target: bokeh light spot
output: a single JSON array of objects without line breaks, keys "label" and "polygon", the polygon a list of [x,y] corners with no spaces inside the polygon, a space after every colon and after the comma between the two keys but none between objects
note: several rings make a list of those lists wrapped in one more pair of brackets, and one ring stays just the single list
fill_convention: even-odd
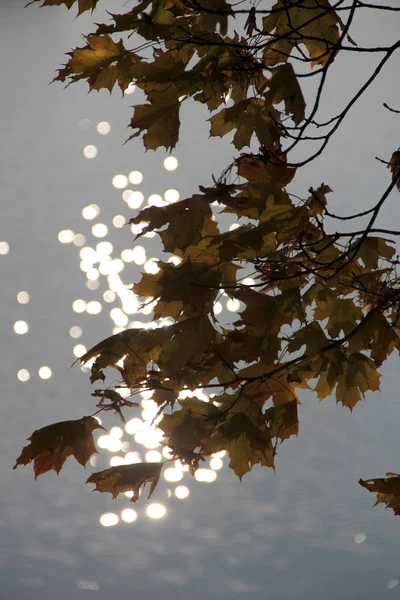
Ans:
[{"label": "bokeh light spot", "polygon": [[97,223],[99,224],[95,224],[92,228],[92,232],[93,236],[100,238],[104,237],[108,234],[108,229],[106,225],[102,223]]},{"label": "bokeh light spot", "polygon": [[86,303],[84,300],[80,299],[77,299],[73,302],[72,307],[75,313],[82,313],[85,311],[86,307]]},{"label": "bokeh light spot", "polygon": [[22,382],[27,382],[30,378],[30,374],[28,370],[24,368],[19,370],[18,369],[17,376],[18,380]]},{"label": "bokeh light spot", "polygon": [[182,485],[175,487],[175,496],[179,499],[185,499],[189,496],[190,492],[189,488],[186,486]]},{"label": "bokeh light spot", "polygon": [[73,242],[75,235],[73,231],[71,230],[61,230],[58,235],[58,239],[60,242],[64,244]]},{"label": "bokeh light spot", "polygon": [[115,426],[113,427],[112,427],[109,433],[109,435],[117,439],[120,439],[123,435],[123,430],[119,427]]},{"label": "bokeh light spot", "polygon": [[106,121],[102,121],[97,124],[97,130],[99,134],[104,136],[108,134],[109,133],[111,129],[111,125]]},{"label": "bokeh light spot", "polygon": [[81,327],[77,326],[72,326],[69,331],[70,336],[75,339],[81,337],[83,332]]},{"label": "bokeh light spot", "polygon": [[160,270],[156,261],[157,259],[152,258],[145,262],[144,267],[145,272],[151,274],[155,274],[159,272],[159,270]]},{"label": "bokeh light spot", "polygon": [[128,179],[125,175],[121,174],[118,174],[113,177],[112,181],[112,185],[117,189],[122,189],[126,187],[128,183]]},{"label": "bokeh light spot", "polygon": [[159,503],[152,503],[146,507],[146,512],[149,518],[154,519],[160,519],[164,517],[166,513],[166,509],[165,506]]},{"label": "bokeh light spot", "polygon": [[178,166],[178,161],[175,157],[171,156],[168,156],[164,161],[164,168],[169,171],[171,171],[175,170]]},{"label": "bokeh light spot", "polygon": [[123,193],[123,198],[131,209],[137,209],[140,207],[144,200],[144,195],[139,191],[125,190],[130,193],[125,195],[125,197]]},{"label": "bokeh light spot", "polygon": [[27,322],[22,320],[21,320],[14,322],[14,330],[18,335],[22,335],[26,334],[29,330],[29,326]]},{"label": "bokeh light spot", "polygon": [[213,308],[214,314],[217,315],[221,313],[223,309],[223,307],[221,303],[219,302],[215,302]]},{"label": "bokeh light spot", "polygon": [[174,468],[168,468],[166,469],[165,469],[163,474],[166,481],[172,482],[176,482],[180,481],[183,477],[183,473],[179,470]]},{"label": "bokeh light spot", "polygon": [[86,240],[84,235],[79,233],[74,235],[73,244],[78,247],[80,247],[84,245]]},{"label": "bokeh light spot", "polygon": [[9,244],[5,241],[0,241],[0,255],[5,255],[9,253],[10,248]]},{"label": "bokeh light spot", "polygon": [[142,183],[143,179],[143,174],[139,171],[135,171],[137,170],[130,172],[128,177],[130,182],[131,183],[135,185]]},{"label": "bokeh light spot", "polygon": [[87,313],[92,315],[96,315],[100,313],[102,309],[102,306],[100,302],[96,301],[91,301],[87,303],[86,307],[86,311]]},{"label": "bokeh light spot", "polygon": [[101,515],[99,519],[100,523],[103,527],[109,527],[117,525],[119,521],[119,517],[114,513],[105,513]]},{"label": "bokeh light spot", "polygon": [[96,204],[92,204],[83,208],[81,213],[84,219],[88,220],[92,220],[98,216],[100,212],[100,208]]},{"label": "bokeh light spot", "polygon": [[238,311],[240,307],[240,301],[235,299],[229,299],[226,304],[226,307],[229,311],[234,312]]},{"label": "bokeh light spot", "polygon": [[52,374],[52,373],[51,369],[47,366],[43,366],[39,368],[38,373],[40,378],[46,380],[51,378]]},{"label": "bokeh light spot", "polygon": [[30,298],[29,293],[25,291],[21,291],[19,292],[18,293],[16,297],[19,304],[26,304],[29,302]]},{"label": "bokeh light spot", "polygon": [[162,454],[156,450],[151,450],[146,453],[145,458],[146,462],[161,462],[162,458]]},{"label": "bokeh light spot", "polygon": [[98,150],[96,146],[94,145],[88,145],[84,147],[83,152],[84,157],[88,159],[93,159],[97,156],[98,152]]},{"label": "bokeh light spot", "polygon": [[144,264],[146,261],[146,252],[144,247],[139,245],[133,248],[132,253],[132,259],[135,264],[140,265]]},{"label": "bokeh light spot", "polygon": [[86,347],[82,344],[77,344],[73,349],[73,353],[75,357],[79,358],[85,354],[86,352]]},{"label": "bokeh light spot", "polygon": [[122,510],[121,515],[122,520],[127,523],[133,523],[137,518],[137,513],[134,509],[128,508]]},{"label": "bokeh light spot", "polygon": [[205,482],[210,483],[216,480],[217,476],[216,472],[211,469],[201,468],[196,470],[195,475],[194,475],[196,480],[200,482]]},{"label": "bokeh light spot", "polygon": [[113,250],[113,246],[110,242],[106,241],[101,241],[103,242],[99,242],[96,246],[96,255],[97,253],[99,259],[102,260],[107,257],[111,254]]},{"label": "bokeh light spot", "polygon": [[126,221],[125,217],[121,215],[115,215],[113,219],[113,225],[117,228],[121,228],[125,225]]},{"label": "bokeh light spot", "polygon": [[169,189],[165,191],[164,196],[165,201],[170,202],[168,203],[173,203],[178,201],[180,197],[179,191],[175,189]]},{"label": "bokeh light spot", "polygon": [[108,290],[104,292],[103,297],[104,301],[107,303],[111,303],[115,301],[116,297],[116,295],[114,291]]}]

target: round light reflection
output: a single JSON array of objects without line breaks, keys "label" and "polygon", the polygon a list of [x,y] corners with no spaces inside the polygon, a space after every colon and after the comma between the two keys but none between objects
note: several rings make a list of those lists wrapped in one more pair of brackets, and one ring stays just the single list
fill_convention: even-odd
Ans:
[{"label": "round light reflection", "polygon": [[160,519],[164,517],[166,513],[166,509],[165,506],[159,503],[152,503],[146,507],[146,512],[149,518],[154,519]]}]

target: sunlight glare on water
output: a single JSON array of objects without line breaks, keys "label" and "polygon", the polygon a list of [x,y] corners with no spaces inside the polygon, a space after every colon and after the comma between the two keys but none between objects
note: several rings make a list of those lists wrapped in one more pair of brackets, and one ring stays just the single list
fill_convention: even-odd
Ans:
[{"label": "sunlight glare on water", "polygon": [[99,134],[103,136],[108,135],[108,134],[111,130],[111,125],[106,121],[102,121],[97,124],[97,130]]},{"label": "sunlight glare on water", "polygon": [[97,217],[100,213],[100,209],[97,204],[92,204],[83,208],[81,213],[83,218],[87,220],[92,220]]},{"label": "sunlight glare on water", "polygon": [[0,255],[5,255],[9,253],[10,248],[9,244],[5,241],[0,241]]},{"label": "sunlight glare on water", "polygon": [[186,486],[182,485],[175,487],[175,496],[179,499],[185,499],[189,496],[190,492],[189,488]]},{"label": "sunlight glare on water", "polygon": [[169,171],[171,171],[175,170],[178,166],[178,161],[175,157],[171,156],[168,156],[164,161],[164,168]]},{"label": "sunlight glare on water", "polygon": [[138,191],[126,190],[123,194],[123,198],[131,209],[138,209],[142,204],[144,200],[144,196],[142,192]]},{"label": "sunlight glare on water", "polygon": [[97,156],[98,152],[98,148],[94,145],[88,145],[84,147],[83,152],[84,157],[88,159],[93,159]]},{"label": "sunlight glare on water", "polygon": [[163,518],[166,514],[166,509],[164,505],[159,503],[152,503],[147,506],[146,511],[147,514],[149,518],[154,519],[159,519]]},{"label": "sunlight glare on water", "polygon": [[61,230],[58,235],[58,239],[60,242],[64,244],[73,242],[75,235],[73,231],[71,230]]},{"label": "sunlight glare on water", "polygon": [[180,197],[178,190],[174,189],[169,189],[165,191],[164,196],[165,201],[169,203],[174,203],[178,201]]},{"label": "sunlight glare on water", "polygon": [[124,522],[129,523],[133,523],[137,518],[137,513],[134,509],[128,508],[121,510],[121,518]]},{"label": "sunlight glare on water", "polygon": [[51,378],[52,374],[52,373],[51,369],[47,366],[43,366],[39,368],[38,373],[40,378],[46,380]]},{"label": "sunlight glare on water", "polygon": [[92,235],[95,237],[101,238],[106,236],[108,232],[108,229],[106,225],[102,223],[96,223],[92,228]]},{"label": "sunlight glare on water", "polygon": [[132,171],[131,173],[130,171],[128,178],[130,182],[131,183],[135,185],[142,183],[143,179],[143,174],[139,171]]},{"label": "sunlight glare on water", "polygon": [[84,355],[87,351],[86,347],[82,344],[78,344],[73,347],[73,355],[78,358],[79,358]]},{"label": "sunlight glare on water", "polygon": [[109,512],[111,513],[106,513],[101,515],[99,519],[100,523],[103,527],[111,527],[117,525],[119,521],[119,517],[114,513]]},{"label": "sunlight glare on water", "polygon": [[168,469],[164,469],[163,474],[165,480],[171,482],[177,482],[182,480],[183,476],[183,472],[175,468],[166,468]]},{"label": "sunlight glare on water", "polygon": [[29,293],[25,291],[21,291],[16,295],[18,303],[22,304],[26,304],[29,302],[30,298]]},{"label": "sunlight glare on water", "polygon": [[29,330],[29,326],[27,322],[22,320],[21,320],[14,322],[14,330],[18,335],[22,335],[26,334]]},{"label": "sunlight glare on water", "polygon": [[211,469],[201,468],[199,468],[195,473],[195,479],[199,482],[210,483],[216,480],[217,476],[216,472]]},{"label": "sunlight glare on water", "polygon": [[128,179],[125,175],[121,174],[118,174],[113,177],[112,181],[112,185],[117,189],[122,189],[126,187],[128,183]]},{"label": "sunlight glare on water", "polygon": [[75,313],[82,313],[85,311],[86,307],[86,303],[84,300],[80,299],[77,299],[73,302],[72,307]]},{"label": "sunlight glare on water", "polygon": [[30,374],[28,370],[23,368],[24,369],[20,369],[17,373],[17,377],[19,381],[23,382],[27,382],[30,378]]}]

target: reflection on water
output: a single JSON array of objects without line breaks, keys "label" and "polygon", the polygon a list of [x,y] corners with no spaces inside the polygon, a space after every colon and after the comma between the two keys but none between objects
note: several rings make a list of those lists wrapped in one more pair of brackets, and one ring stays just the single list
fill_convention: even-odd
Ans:
[{"label": "reflection on water", "polygon": [[[151,232],[144,235],[140,244],[133,243],[115,255],[116,251],[114,245],[108,238],[110,230],[105,220],[99,221],[101,210],[98,204],[93,203],[82,206],[80,212],[83,222],[84,232],[75,232],[70,229],[61,229],[58,234],[58,241],[64,245],[71,244],[77,248],[77,259],[81,272],[86,276],[85,289],[91,294],[105,284],[107,289],[93,299],[84,294],[72,302],[72,312],[81,316],[80,325],[70,325],[68,332],[73,341],[81,338],[83,342],[72,344],[71,351],[74,358],[79,358],[88,351],[84,341],[84,316],[94,317],[105,312],[105,305],[110,305],[108,313],[111,323],[111,332],[114,334],[129,328],[151,328],[173,323],[172,319],[160,319],[158,324],[148,321],[154,305],[150,302],[142,306],[130,288],[135,266],[147,273],[157,273],[159,269],[157,264],[158,258],[148,246],[149,241],[155,234]],[[115,426],[97,438],[97,447],[104,451],[100,456],[93,455],[90,460],[90,466],[98,468],[99,461],[105,459],[110,467],[146,462],[171,461],[169,449],[163,444],[164,433],[156,426],[160,419],[157,404],[151,400],[152,392],[143,391],[140,398],[141,412],[128,420],[123,427]],[[117,208],[111,222],[115,228],[123,228],[127,217],[119,213],[123,207],[136,211],[145,203],[145,196],[139,188],[143,181],[143,173],[135,167],[128,173],[117,173],[110,180],[110,190],[121,190],[122,207]],[[162,478],[173,487],[167,491],[167,497],[184,500],[190,497],[190,486],[195,483],[187,465],[182,465],[178,459],[163,467]],[[195,474],[195,481],[202,483],[210,483],[216,480],[218,471],[223,467],[224,451],[212,456]],[[138,518],[138,512],[131,508],[123,508],[120,516],[113,512],[104,513],[99,518],[100,525],[111,528],[119,523],[134,523]],[[164,206],[178,201],[181,196],[177,188],[170,186],[162,192],[148,195],[146,206]],[[141,512],[151,519],[160,519],[166,516],[167,510],[163,504],[154,501]],[[208,403],[210,397],[202,390],[189,391],[185,390],[179,394],[180,401],[194,396]],[[94,159],[99,152],[94,139],[81,150],[85,159]],[[239,302],[227,299],[224,307],[221,302],[216,302],[215,313],[220,313],[224,308],[235,313],[239,307]],[[14,332],[19,335],[29,334],[29,323],[22,318],[14,323]],[[178,158],[169,155],[163,162],[165,171],[174,172],[178,167]],[[101,120],[95,128],[96,134],[106,136],[111,130],[111,123]],[[32,375],[25,365],[17,371],[17,380],[28,383]],[[52,368],[44,364],[38,371],[38,375],[43,381],[52,377]],[[29,291],[23,290],[16,295],[16,300],[22,307],[30,301]],[[90,120],[83,119],[78,124],[82,130],[89,131],[94,126]],[[11,248],[5,240],[0,245],[0,254],[6,255]],[[136,234],[141,232],[142,227],[132,225],[130,229]],[[127,236],[121,236],[119,240],[130,242],[130,231]],[[89,371],[91,364],[80,367],[85,373]],[[170,262],[180,262],[179,257],[169,257]],[[129,396],[129,390],[120,390],[122,396]],[[124,492],[128,501],[132,496],[132,492]],[[127,189],[128,185],[133,185],[137,189]],[[126,265],[129,264],[129,272],[125,274]],[[106,458],[104,452],[110,453],[111,457]],[[130,87],[127,94],[135,89]],[[131,320],[134,314],[137,320]]]}]

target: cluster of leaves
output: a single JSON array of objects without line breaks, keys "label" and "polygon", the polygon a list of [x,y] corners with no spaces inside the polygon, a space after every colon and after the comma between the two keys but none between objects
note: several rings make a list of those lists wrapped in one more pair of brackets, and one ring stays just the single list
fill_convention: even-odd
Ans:
[{"label": "cluster of leaves", "polygon": [[[297,169],[320,154],[357,99],[399,46],[400,42],[382,50],[384,56],[378,68],[340,114],[325,123],[318,123],[317,114],[328,71],[339,52],[363,51],[349,36],[350,26],[361,1],[331,5],[328,0],[279,0],[268,10],[241,3],[238,9],[225,0],[142,0],[124,14],[111,14],[111,23],[98,25],[83,47],[74,49],[55,79],[66,83],[86,80],[91,90],[112,89],[116,83],[123,92],[132,81],[145,93],[146,103],[135,106],[131,124],[134,137],[143,134],[145,149],[174,148],[179,138],[181,104],[190,98],[208,106],[211,136],[233,135],[232,143],[238,151],[248,146],[249,152],[240,154],[211,187],[199,186],[199,193],[166,207],[145,207],[129,223],[159,234],[165,253],[175,255],[174,263],[160,259],[158,273],[144,273],[132,292],[147,301],[152,300],[154,328],[127,330],[98,343],[81,358],[82,365],[91,361],[91,382],[104,381],[107,366],[119,370],[121,384],[132,393],[150,389],[159,408],[159,423],[173,459],[178,458],[194,472],[205,458],[223,449],[229,454],[230,466],[240,478],[256,464],[273,468],[278,443],[298,433],[298,389],[313,389],[320,401],[334,393],[337,401],[352,410],[368,391],[379,391],[379,368],[394,350],[400,351],[400,285],[397,256],[392,237],[400,233],[374,228],[380,209],[400,178],[398,150],[387,163],[393,179],[373,208],[345,218],[333,214],[328,209],[329,186],[324,183],[310,189],[306,199],[290,194]],[[132,489],[137,500],[139,487],[150,480],[155,487],[163,465],[115,467],[89,477],[99,491],[117,493]],[[239,303],[238,319],[230,324],[218,319],[213,307],[223,292]],[[24,449],[17,465],[35,459],[35,474],[44,473],[39,453],[46,428],[32,435],[32,448]],[[99,390],[93,395],[101,397],[100,409],[114,410],[121,416],[121,406],[134,406],[115,391]],[[289,162],[290,151],[304,139],[319,144],[318,150],[300,163]],[[302,76],[320,76],[315,98],[308,111],[300,82]],[[367,224],[352,232],[332,232],[332,222],[367,217]],[[70,434],[45,442],[64,457],[74,452],[80,463],[89,457],[70,450],[64,441]],[[79,13],[95,7],[96,0],[78,0]],[[221,213],[237,220],[237,229],[227,231]],[[58,457],[46,458],[46,468],[61,469]],[[313,126],[325,127],[323,136],[304,135]],[[46,4],[74,5],[74,0],[44,0]],[[209,403],[195,396],[198,390],[209,392]],[[180,400],[181,390],[191,390],[195,397]],[[131,39],[141,41],[135,49],[126,48]],[[172,320],[171,326],[160,326],[159,318]],[[375,492],[378,484],[361,483]],[[152,57],[139,49],[152,47]],[[308,73],[296,71],[296,66],[311,69]]]}]

